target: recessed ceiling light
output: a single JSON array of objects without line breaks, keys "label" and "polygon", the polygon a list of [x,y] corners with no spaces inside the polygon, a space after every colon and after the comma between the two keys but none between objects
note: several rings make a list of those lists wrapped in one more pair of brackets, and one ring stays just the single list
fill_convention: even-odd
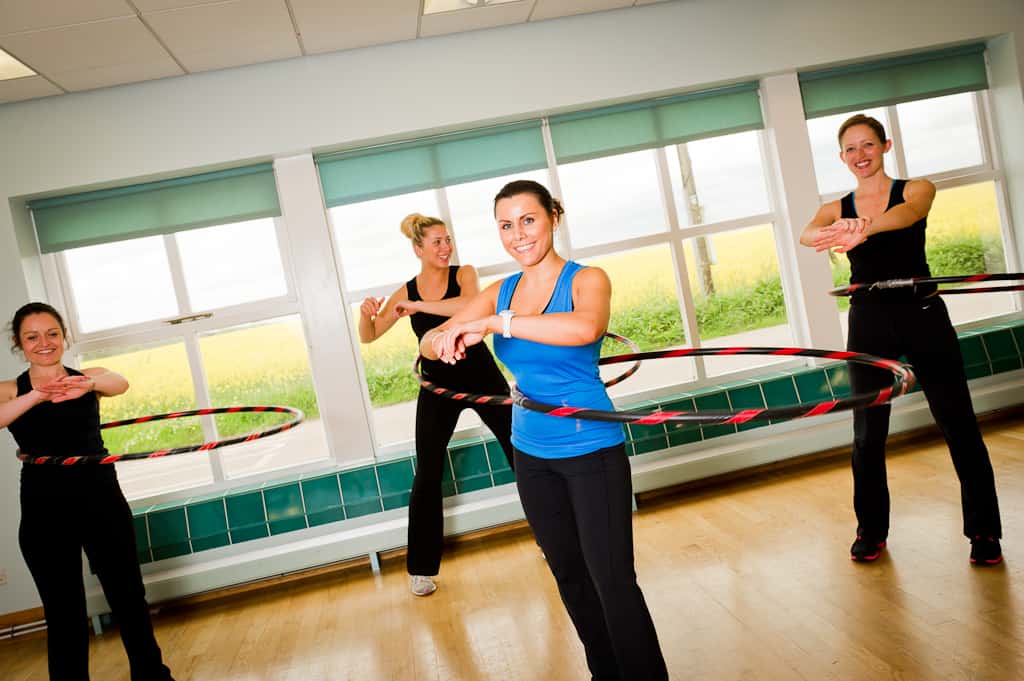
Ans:
[{"label": "recessed ceiling light", "polygon": [[425,0],[424,7],[424,15],[483,7],[525,1],[523,0]]},{"label": "recessed ceiling light", "polygon": [[7,80],[36,75],[33,71],[2,50],[0,50],[0,80]]}]

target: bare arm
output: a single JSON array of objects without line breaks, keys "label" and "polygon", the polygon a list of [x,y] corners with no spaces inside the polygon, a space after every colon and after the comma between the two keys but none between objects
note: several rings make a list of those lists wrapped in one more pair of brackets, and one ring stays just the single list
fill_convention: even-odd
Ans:
[{"label": "bare arm", "polygon": [[822,205],[816,213],[809,224],[805,227],[800,237],[799,241],[802,246],[813,247],[815,243],[820,237],[823,229],[835,223],[841,216],[841,205],[839,201],[833,201]]},{"label": "bare arm", "polygon": [[14,380],[0,382],[0,428],[6,427],[34,406],[49,399],[48,395],[35,389],[21,396],[17,396],[17,384]]},{"label": "bare arm", "polygon": [[[496,322],[499,330],[501,329],[501,319],[495,314],[497,297],[501,281],[494,283],[466,304],[448,320],[439,326],[429,331],[421,338],[420,351],[423,356],[429,359],[438,359],[438,355],[433,343],[436,338],[456,325],[463,325],[467,324],[488,326]],[[487,333],[483,333],[477,341],[481,340]]]},{"label": "bare arm", "polygon": [[906,228],[914,224],[928,215],[935,197],[936,191],[933,183],[925,179],[909,181],[904,188],[904,202],[886,211],[869,225],[866,231],[869,236],[878,233]]},{"label": "bare arm", "polygon": [[451,317],[457,313],[479,294],[479,280],[475,268],[469,265],[460,266],[456,276],[460,289],[460,295],[456,297],[437,301],[400,301],[396,306],[396,313],[400,316],[421,312],[447,317]]},{"label": "bare arm", "polygon": [[403,285],[396,290],[384,304],[384,298],[365,298],[360,307],[360,318],[358,328],[361,343],[368,343],[373,342],[389,330],[395,323],[399,316],[396,312],[396,306],[407,301],[407,288]]},{"label": "bare arm", "polygon": [[92,380],[92,390],[105,397],[111,397],[123,394],[129,389],[129,382],[122,375],[101,367],[91,367],[82,370],[82,373],[88,378]]}]

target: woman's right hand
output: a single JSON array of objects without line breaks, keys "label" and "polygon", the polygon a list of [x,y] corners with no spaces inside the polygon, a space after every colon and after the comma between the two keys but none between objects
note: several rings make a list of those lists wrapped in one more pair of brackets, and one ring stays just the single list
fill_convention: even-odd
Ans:
[{"label": "woman's right hand", "polygon": [[360,312],[363,317],[371,321],[379,314],[384,302],[384,298],[366,297],[360,307]]},{"label": "woman's right hand", "polygon": [[486,317],[480,319],[451,324],[446,328],[438,332],[431,341],[432,348],[440,361],[452,364],[466,357],[466,349],[470,346],[480,343],[488,333],[493,332],[490,325],[491,317]]}]

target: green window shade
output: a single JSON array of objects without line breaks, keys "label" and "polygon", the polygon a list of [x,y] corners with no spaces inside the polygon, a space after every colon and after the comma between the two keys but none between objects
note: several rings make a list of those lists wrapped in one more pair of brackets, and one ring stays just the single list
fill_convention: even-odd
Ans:
[{"label": "green window shade", "polygon": [[806,118],[819,117],[856,109],[898,104],[903,102],[988,88],[983,44],[975,44],[952,49],[799,74],[799,79]]},{"label": "green window shade", "polygon": [[97,244],[280,215],[276,186],[271,163],[254,166],[105,190],[95,191],[30,202],[41,250],[44,253]]},{"label": "green window shade", "polygon": [[539,120],[527,123],[440,136],[425,139],[318,157],[317,162],[326,204],[330,207],[543,168],[547,164]]},{"label": "green window shade", "polygon": [[740,85],[552,117],[550,127],[556,157],[559,163],[567,163],[743,131],[764,128],[756,82]]}]

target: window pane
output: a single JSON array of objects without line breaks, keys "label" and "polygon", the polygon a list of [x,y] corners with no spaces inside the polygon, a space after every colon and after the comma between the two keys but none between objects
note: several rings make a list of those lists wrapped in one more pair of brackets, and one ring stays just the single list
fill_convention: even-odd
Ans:
[{"label": "window pane", "polygon": [[445,187],[460,263],[480,267],[502,263],[511,263],[512,259],[503,248],[497,230],[493,211],[494,197],[506,183],[517,179],[532,180],[548,186],[548,172],[542,170]]},{"label": "window pane", "polygon": [[[938,276],[1006,272],[1006,267],[994,181],[943,190],[937,193],[928,219],[926,253],[932,276]],[[943,297],[954,325],[1016,311],[1016,295],[1006,293],[989,293],[987,294],[953,295]]]},{"label": "window pane", "polygon": [[330,213],[337,249],[344,272],[346,290],[362,289],[406,280],[421,267],[408,240],[399,232],[402,219],[411,213],[417,212],[425,215],[439,217],[439,210],[434,190],[424,191],[331,208]]},{"label": "window pane", "polygon": [[162,236],[155,236],[67,250],[63,252],[79,328],[85,333],[178,315],[179,311]]},{"label": "window pane", "polygon": [[904,153],[910,178],[981,164],[983,160],[973,92],[910,102],[897,106]]},{"label": "window pane", "polygon": [[[839,157],[839,147],[837,135],[839,127],[844,121],[854,114],[861,113],[879,119],[889,132],[890,125],[884,108],[877,108],[860,111],[852,111],[835,115],[811,119],[807,123],[819,192],[823,195],[852,190],[856,185],[856,181]],[[892,177],[895,173],[893,162],[890,154],[884,156],[886,172]]]},{"label": "window pane", "polygon": [[[240,405],[254,406],[273,405],[296,407],[305,411],[306,421],[298,427],[270,437],[221,449],[225,474],[230,478],[322,460],[327,457],[327,447],[312,380],[301,320],[296,316],[236,327],[202,335],[199,341],[212,407]],[[243,413],[215,416],[220,439],[235,436],[281,423],[291,418],[286,414]]]},{"label": "window pane", "polygon": [[192,310],[206,310],[286,295],[287,287],[273,219],[269,218],[181,232],[175,235],[181,257],[185,280]]},{"label": "window pane", "polygon": [[[183,342],[179,339],[163,343],[86,354],[82,358],[82,368],[100,366],[121,374],[129,381],[131,388],[121,396],[100,399],[101,421],[106,422],[137,417],[192,409],[196,406],[192,379]],[[207,455],[196,453],[142,461],[117,463],[118,477],[127,498],[138,499],[212,483],[212,474]],[[193,445],[203,442],[203,433],[197,417],[167,420],[103,430],[102,435],[108,450],[115,454],[157,450],[162,448]]]},{"label": "window pane", "polygon": [[759,145],[759,134],[756,130],[742,133],[711,138],[673,146],[666,149],[680,223],[685,226],[723,221],[768,212],[769,207]]},{"label": "window pane", "polygon": [[571,241],[574,249],[668,231],[659,186],[654,149],[562,165],[558,169]]},{"label": "window pane", "polygon": [[[695,303],[697,320],[702,345],[719,347],[728,346],[785,346],[793,344],[785,307],[772,225],[765,225],[685,240],[684,246]],[[709,376],[785,360],[762,356],[706,357],[706,364]]]},{"label": "window pane", "polygon": [[[680,346],[686,342],[677,290],[675,268],[669,246],[662,245],[589,259],[584,264],[600,267],[609,275],[612,287],[611,314],[608,331],[624,336],[636,343],[645,351]],[[694,380],[696,376],[694,363],[687,359],[664,359],[644,362],[637,374],[609,389],[609,394],[614,398]],[[631,351],[619,342],[606,340],[602,349],[605,355],[626,353]],[[601,375],[606,380],[618,375],[630,365],[616,364],[601,368]]]}]

